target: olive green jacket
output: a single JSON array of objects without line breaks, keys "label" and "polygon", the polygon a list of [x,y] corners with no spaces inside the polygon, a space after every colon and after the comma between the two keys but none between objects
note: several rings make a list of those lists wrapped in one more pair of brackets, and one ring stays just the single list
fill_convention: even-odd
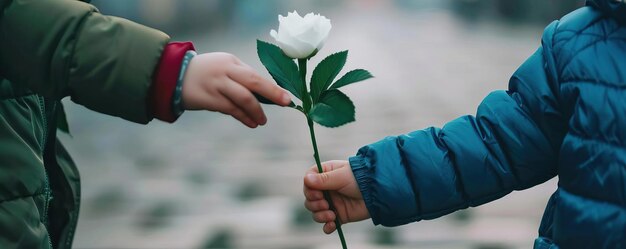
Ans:
[{"label": "olive green jacket", "polygon": [[140,123],[147,123],[153,118],[146,103],[153,74],[164,47],[170,39],[165,33],[119,18],[102,15],[90,4],[75,0],[0,0],[0,248],[71,248],[80,202],[80,178],[76,168],[66,151],[56,138],[57,117],[61,111],[60,100],[68,95],[75,102],[96,111]]}]

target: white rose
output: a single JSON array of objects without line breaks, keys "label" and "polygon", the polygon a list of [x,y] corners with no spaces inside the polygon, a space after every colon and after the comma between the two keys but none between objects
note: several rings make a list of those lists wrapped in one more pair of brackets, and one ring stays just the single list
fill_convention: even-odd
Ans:
[{"label": "white rose", "polygon": [[279,16],[279,25],[278,32],[275,30],[271,30],[270,34],[277,42],[279,46],[288,57],[300,59],[308,58],[321,49],[325,42],[332,26],[329,19],[318,14],[309,13],[302,17],[295,11],[288,13],[287,17]]}]

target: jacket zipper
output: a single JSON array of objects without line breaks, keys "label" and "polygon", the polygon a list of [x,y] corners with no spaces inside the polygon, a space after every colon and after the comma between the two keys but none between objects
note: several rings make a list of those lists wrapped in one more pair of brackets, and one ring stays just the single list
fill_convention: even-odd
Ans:
[{"label": "jacket zipper", "polygon": [[[46,227],[48,226],[48,210],[50,201],[52,198],[49,180],[47,170],[44,165],[45,186],[44,187],[44,205],[43,222]],[[42,147],[41,145],[42,151],[42,156],[44,152],[45,154],[45,149],[47,141],[48,131],[47,116],[45,112],[45,99],[41,96],[37,96],[39,104],[42,117],[43,132]],[[52,245],[51,238],[49,233],[47,233],[49,245],[49,248],[53,248]]]}]

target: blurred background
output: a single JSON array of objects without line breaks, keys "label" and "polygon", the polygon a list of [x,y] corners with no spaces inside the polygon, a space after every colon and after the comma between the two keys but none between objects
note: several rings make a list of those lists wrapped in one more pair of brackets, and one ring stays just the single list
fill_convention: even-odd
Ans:
[{"label": "blurred background", "polygon": [[[94,4],[105,14],[119,16],[165,31],[175,40],[193,41],[200,52],[221,51],[234,54],[269,77],[256,56],[255,39],[270,41],[269,30],[278,28],[277,16],[296,9],[299,13],[317,12],[331,19],[333,27],[327,44],[313,63],[333,52],[349,49],[350,55],[344,71],[357,68],[369,69],[377,78],[344,88],[357,107],[356,122],[337,129],[316,128],[322,160],[347,159],[361,147],[390,135],[397,135],[431,126],[439,126],[458,116],[475,113],[476,106],[491,90],[506,89],[509,76],[539,46],[543,27],[564,14],[583,5],[583,1],[561,0],[305,0],[298,1],[278,0],[93,0]],[[146,127],[92,112],[68,101],[66,106],[73,137],[61,137],[81,169],[83,198],[75,244],[76,248],[242,248],[306,249],[341,248],[336,234],[325,235],[303,207],[302,176],[314,162],[305,119],[295,110],[266,106],[269,124],[254,130],[248,129],[230,117],[208,112],[186,112],[174,125],[154,121]],[[493,203],[457,212],[436,220],[419,222],[393,228],[374,227],[370,220],[346,225],[344,229],[349,247],[354,249],[383,248],[457,248],[490,249],[531,248],[543,210],[556,185],[555,179],[528,190],[513,193]]]}]

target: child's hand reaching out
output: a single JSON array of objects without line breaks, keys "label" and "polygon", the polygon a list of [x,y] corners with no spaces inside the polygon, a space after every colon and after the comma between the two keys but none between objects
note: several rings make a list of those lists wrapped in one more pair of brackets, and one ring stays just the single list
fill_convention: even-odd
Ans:
[{"label": "child's hand reaching out", "polygon": [[334,212],[329,209],[329,204],[324,198],[322,190],[329,190],[333,202],[342,224],[352,222],[360,221],[370,217],[355,179],[352,172],[348,161],[328,161],[321,164],[325,173],[319,174],[316,166],[311,167],[304,179],[304,183],[305,207],[313,213],[313,217],[316,222],[325,223],[323,227],[323,231],[328,234],[334,232],[336,228],[334,221],[336,216]]},{"label": "child's hand reaching out", "polygon": [[280,105],[287,105],[291,102],[289,94],[273,82],[259,75],[256,71],[233,55],[225,53],[206,53],[195,56],[191,61],[184,77],[182,93],[184,108],[188,110],[196,110],[203,109],[220,112],[232,116],[247,126],[253,128],[266,123],[267,119],[259,103],[251,92],[257,93]]}]

